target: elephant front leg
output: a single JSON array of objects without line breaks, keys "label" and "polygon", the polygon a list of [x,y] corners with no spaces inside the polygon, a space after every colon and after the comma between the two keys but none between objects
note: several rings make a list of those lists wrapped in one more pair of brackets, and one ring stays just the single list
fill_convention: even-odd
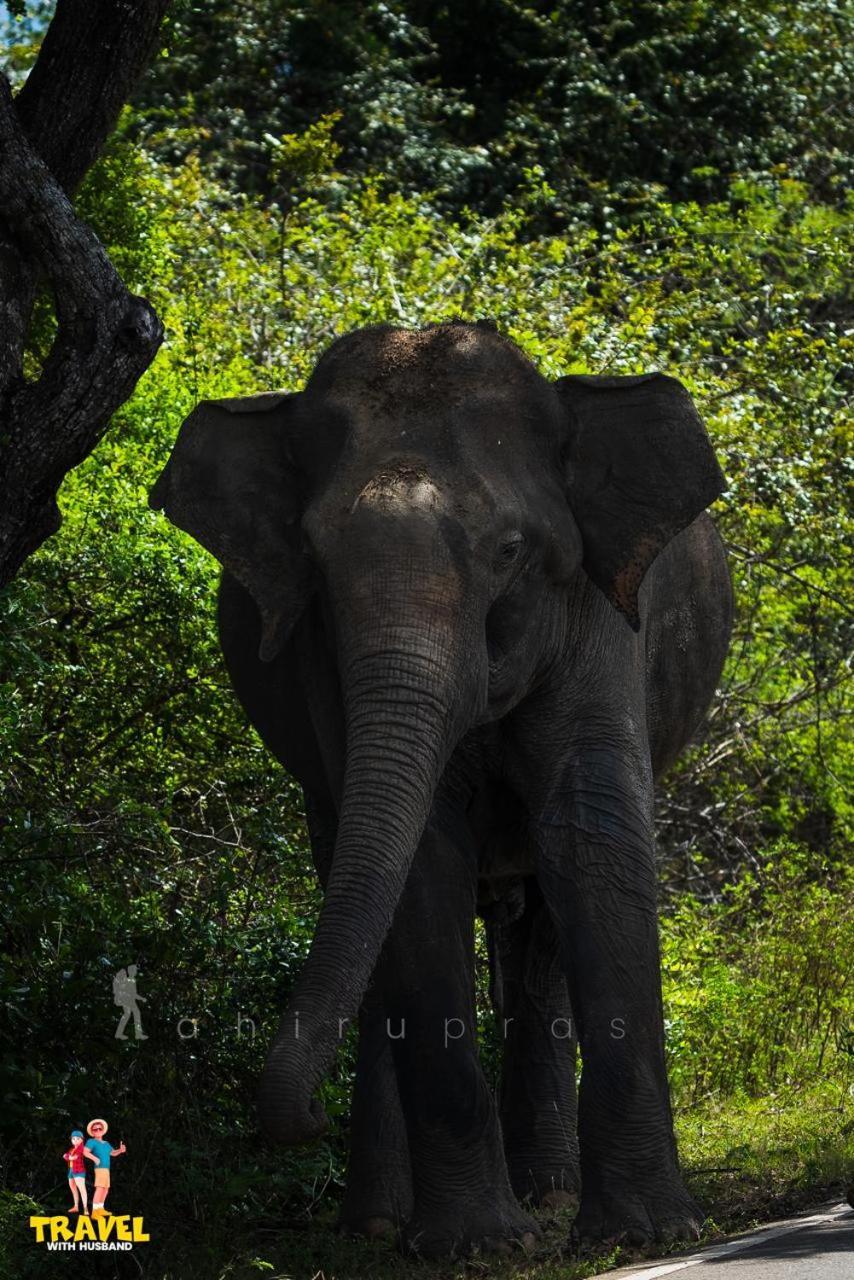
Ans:
[{"label": "elephant front leg", "polygon": [[476,869],[446,833],[429,824],[420,844],[377,973],[397,1072],[399,1093],[406,1124],[413,1183],[413,1211],[403,1236],[408,1249],[424,1256],[464,1254],[473,1247],[488,1250],[531,1241],[538,1227],[516,1202],[507,1173],[496,1106],[478,1060],[474,987],[474,930]]},{"label": "elephant front leg", "polygon": [[519,917],[506,924],[498,923],[491,929],[496,979],[496,1002],[503,1053],[500,1111],[505,1151],[512,1188],[519,1199],[552,1208],[576,1205],[580,1185],[575,1068],[577,1045],[565,976],[561,966],[557,938],[551,918],[535,880],[529,878],[524,885],[524,909]]},{"label": "elephant front leg", "polygon": [[[350,1145],[344,1196],[339,1216],[339,1227],[346,1232],[373,1238],[392,1234],[409,1218],[413,1204],[407,1140],[384,1010],[374,982],[368,989],[359,1014],[359,1037],[350,1120]],[[314,860],[321,882],[325,887],[331,867],[337,830],[337,815],[329,798],[304,788],[305,807]]]},{"label": "elephant front leg", "polygon": [[697,1238],[703,1216],[684,1187],[678,1168],[665,1063],[657,921],[656,876],[651,833],[651,783],[639,752],[636,765],[594,748],[577,757],[541,811],[538,879],[559,933],[579,1036],[583,1066],[579,1094],[579,1131],[582,1195],[574,1232],[583,1241],[625,1240],[632,1243]]}]

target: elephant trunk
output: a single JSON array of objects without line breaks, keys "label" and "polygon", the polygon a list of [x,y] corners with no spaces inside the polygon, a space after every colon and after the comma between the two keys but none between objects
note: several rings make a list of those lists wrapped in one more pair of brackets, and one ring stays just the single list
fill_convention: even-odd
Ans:
[{"label": "elephant trunk", "polygon": [[469,723],[479,686],[479,667],[460,621],[459,592],[433,594],[433,609],[422,597],[399,610],[397,626],[377,604],[363,599],[359,613],[382,619],[382,632],[377,621],[339,656],[347,730],[346,764],[337,839],[324,902],[310,952],[268,1056],[259,1093],[259,1115],[262,1133],[289,1146],[321,1136],[327,1121],[313,1094],[330,1067],[347,1021],[356,1017],[389,929],[430,810],[434,792],[451,752]]}]

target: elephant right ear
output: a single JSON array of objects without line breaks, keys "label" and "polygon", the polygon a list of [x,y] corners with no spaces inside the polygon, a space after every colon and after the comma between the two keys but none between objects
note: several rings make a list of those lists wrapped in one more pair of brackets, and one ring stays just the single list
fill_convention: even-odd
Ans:
[{"label": "elephant right ear", "polygon": [[151,508],[162,509],[175,525],[190,534],[250,591],[263,619],[259,658],[269,662],[280,651],[306,603],[308,568],[293,527],[300,518],[297,476],[288,439],[298,394],[270,393],[250,397],[203,402],[184,420],[169,459],[148,497]]},{"label": "elephant right ear", "polygon": [[655,373],[621,377],[572,375],[561,378],[555,384],[567,415],[564,456],[570,505],[582,535],[585,571],[636,631],[640,627],[638,592],[643,578],[660,551],[725,490],[725,482],[701,419],[686,388],[675,379]]}]

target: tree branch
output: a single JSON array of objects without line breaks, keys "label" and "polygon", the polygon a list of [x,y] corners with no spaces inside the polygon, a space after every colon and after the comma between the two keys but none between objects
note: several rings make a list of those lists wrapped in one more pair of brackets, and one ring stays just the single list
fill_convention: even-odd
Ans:
[{"label": "tree branch", "polygon": [[159,29],[171,0],[59,0],[36,61],[15,102],[23,132],[67,194],[72,194],[99,154],[139,76],[152,58]]},{"label": "tree branch", "polygon": [[0,432],[0,584],[8,582],[29,554],[60,526],[56,494],[64,476],[90,453],[101,438],[113,412],[126,400],[162,342],[163,329],[147,300],[129,294],[95,235],[76,217],[66,194],[23,133],[6,79],[0,75],[0,206],[13,241],[43,272],[54,293],[58,324],[57,337],[38,381],[25,383],[19,379],[6,388]]}]

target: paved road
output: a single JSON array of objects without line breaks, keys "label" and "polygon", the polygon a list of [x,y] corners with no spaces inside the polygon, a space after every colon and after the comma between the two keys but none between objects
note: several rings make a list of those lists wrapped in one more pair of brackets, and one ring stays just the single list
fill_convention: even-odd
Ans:
[{"label": "paved road", "polygon": [[782,1222],[774,1223],[748,1235],[736,1237],[692,1254],[655,1263],[648,1262],[606,1273],[609,1280],[656,1280],[660,1277],[672,1277],[676,1280],[854,1280],[854,1209],[842,1204]]}]

